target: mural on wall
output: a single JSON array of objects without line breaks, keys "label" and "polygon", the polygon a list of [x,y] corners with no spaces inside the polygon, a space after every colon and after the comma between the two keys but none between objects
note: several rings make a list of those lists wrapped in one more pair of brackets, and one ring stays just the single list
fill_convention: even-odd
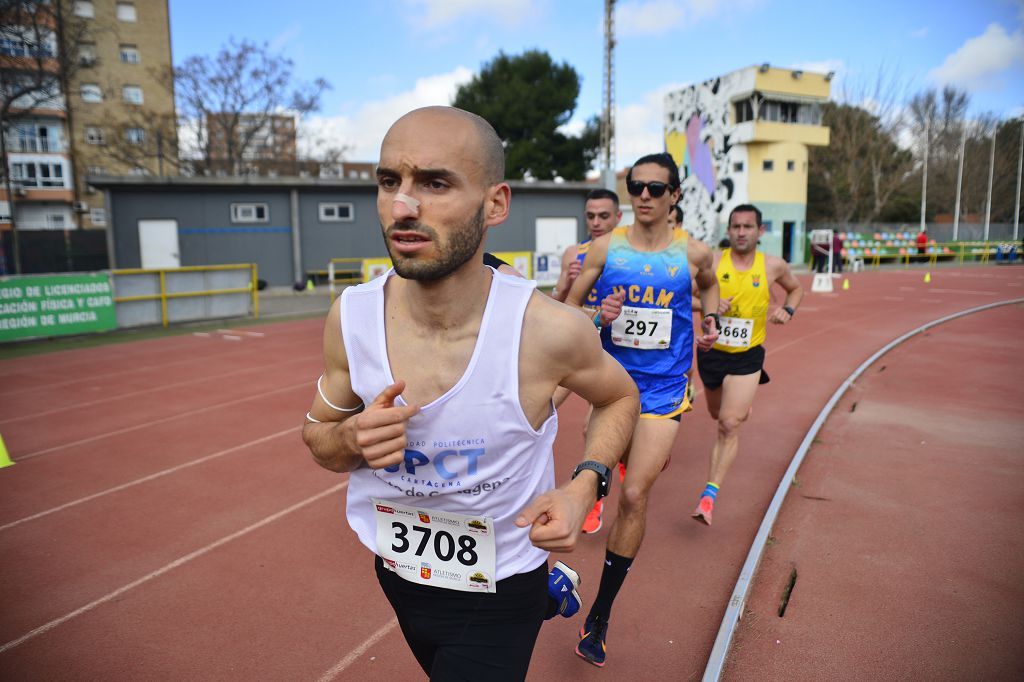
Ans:
[{"label": "mural on wall", "polygon": [[[731,143],[736,127],[730,123],[730,95],[741,91],[741,80],[751,80],[744,73],[735,73],[667,94],[665,101],[665,135],[666,149],[680,166],[681,186],[680,206],[684,214],[684,225],[693,237],[710,244],[717,241],[720,229],[732,207],[741,203],[740,198],[746,196],[746,151],[744,146]],[[742,164],[742,171],[733,171],[736,163]]]}]

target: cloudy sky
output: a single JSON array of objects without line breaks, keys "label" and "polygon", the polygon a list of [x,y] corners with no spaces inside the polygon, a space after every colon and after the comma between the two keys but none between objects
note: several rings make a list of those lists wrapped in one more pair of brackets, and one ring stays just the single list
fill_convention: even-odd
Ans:
[{"label": "cloudy sky", "polygon": [[[837,73],[832,97],[866,92],[881,74],[910,93],[951,83],[971,93],[973,113],[991,112],[1004,118],[1024,115],[1024,0],[862,0],[853,3],[818,0],[618,0],[616,14],[617,166],[625,166],[641,154],[662,149],[661,124],[662,97],[667,91],[754,64],[769,63],[778,66]],[[320,0],[248,0],[243,4],[200,0],[170,0],[174,62],[179,63],[191,55],[212,55],[231,37],[266,43],[295,62],[297,77],[309,80],[322,76],[332,84],[320,111],[304,123],[335,144],[350,146],[349,160],[376,160],[382,135],[398,116],[418,106],[449,103],[455,91],[500,51],[512,55],[538,48],[573,66],[582,75],[582,90],[571,127],[577,127],[601,110],[603,0],[392,0],[386,3]]]}]

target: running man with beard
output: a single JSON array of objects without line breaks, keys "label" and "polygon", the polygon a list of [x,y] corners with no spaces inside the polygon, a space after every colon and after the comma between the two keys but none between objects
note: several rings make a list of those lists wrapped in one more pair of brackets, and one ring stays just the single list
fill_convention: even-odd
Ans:
[{"label": "running man with beard", "polygon": [[[478,116],[451,107],[430,107],[407,113],[391,127],[383,141],[377,175],[379,220],[395,269],[373,281],[346,289],[330,310],[324,332],[324,369],[302,435],[320,467],[348,474],[347,518],[359,539],[374,555],[376,575],[415,657],[430,679],[523,680],[549,600],[548,551],[571,552],[586,513],[607,490],[608,472],[628,444],[639,410],[636,388],[622,367],[603,351],[587,317],[535,291],[533,282],[499,273],[482,264],[485,232],[507,219],[512,192],[504,180],[503,144],[489,124]],[[552,452],[558,422],[550,398],[560,384],[594,404],[583,460],[571,480],[556,488]]]},{"label": "running man with beard", "polygon": [[[803,297],[803,289],[783,258],[757,251],[758,241],[765,231],[760,210],[747,203],[731,210],[727,232],[729,247],[714,255],[721,299],[718,308],[722,325],[718,341],[711,350],[697,352],[698,370],[704,385],[709,413],[718,423],[717,437],[710,456],[709,477],[692,517],[710,526],[717,494],[727,472],[737,455],[739,430],[750,414],[758,385],[769,383],[769,378],[764,369],[766,321],[784,325],[791,320]],[[787,292],[784,304],[768,316],[770,287],[776,282]]]}]

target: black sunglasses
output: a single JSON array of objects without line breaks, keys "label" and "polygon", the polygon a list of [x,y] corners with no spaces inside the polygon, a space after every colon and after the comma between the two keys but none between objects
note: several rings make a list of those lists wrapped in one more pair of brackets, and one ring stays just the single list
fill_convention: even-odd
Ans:
[{"label": "black sunglasses", "polygon": [[655,181],[651,182],[643,182],[635,180],[631,180],[627,182],[627,190],[630,195],[636,197],[641,196],[646,187],[652,198],[657,198],[662,196],[668,189],[674,189],[673,186],[667,183]]}]

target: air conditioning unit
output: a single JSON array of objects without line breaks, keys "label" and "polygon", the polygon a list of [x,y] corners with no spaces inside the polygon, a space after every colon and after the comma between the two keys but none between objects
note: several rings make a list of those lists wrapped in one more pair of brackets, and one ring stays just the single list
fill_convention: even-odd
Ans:
[{"label": "air conditioning unit", "polygon": [[77,213],[85,213],[89,211],[89,203],[82,201],[74,201],[73,204],[73,210]]}]

